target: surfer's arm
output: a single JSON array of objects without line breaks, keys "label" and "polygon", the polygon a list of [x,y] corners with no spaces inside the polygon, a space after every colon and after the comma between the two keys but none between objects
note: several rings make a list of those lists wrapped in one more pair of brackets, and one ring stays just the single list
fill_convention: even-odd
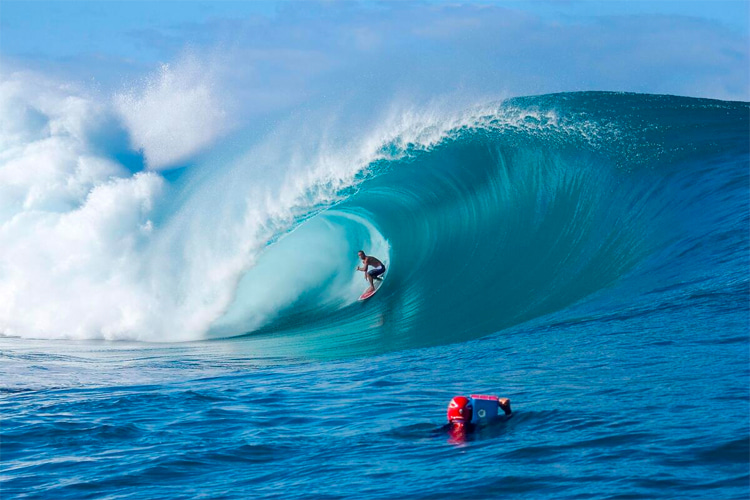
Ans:
[{"label": "surfer's arm", "polygon": [[503,411],[506,416],[511,415],[512,412],[511,407],[511,403],[509,399],[507,398],[499,398],[498,400],[498,404],[499,406]]}]

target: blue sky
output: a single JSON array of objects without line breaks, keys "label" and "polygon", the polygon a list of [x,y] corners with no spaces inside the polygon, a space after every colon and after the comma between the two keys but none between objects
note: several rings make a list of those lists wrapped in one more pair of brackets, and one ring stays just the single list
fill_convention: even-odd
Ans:
[{"label": "blue sky", "polygon": [[[188,23],[200,23],[220,19],[245,19],[255,16],[276,17],[293,3],[287,2],[254,1],[250,2],[236,1],[223,2],[177,1],[148,2],[142,1],[25,1],[4,0],[0,14],[0,27],[2,31],[2,50],[5,55],[39,57],[68,57],[99,50],[149,61],[159,50],[139,43],[137,33],[142,30],[158,30],[167,31]],[[466,5],[500,6],[531,13],[565,22],[581,18],[618,15],[657,14],[672,16],[688,16],[723,24],[726,28],[747,34],[749,26],[750,2],[742,0],[686,1],[650,1],[640,0],[618,1],[582,1],[557,0],[547,1],[462,2]],[[378,9],[377,2],[361,2],[362,8]],[[398,9],[399,4],[391,3],[380,7]],[[439,2],[421,2],[426,5]]]},{"label": "blue sky", "polygon": [[158,70],[159,64],[179,61],[189,54],[213,68],[220,66],[222,85],[243,101],[253,91],[257,101],[291,103],[316,95],[333,94],[359,86],[369,92],[445,93],[458,91],[504,96],[572,90],[622,90],[748,100],[748,5],[747,1],[659,2],[528,1],[455,3],[433,2],[166,2],[55,2],[3,0],[0,15],[0,60],[6,70],[27,69],[116,90]]}]

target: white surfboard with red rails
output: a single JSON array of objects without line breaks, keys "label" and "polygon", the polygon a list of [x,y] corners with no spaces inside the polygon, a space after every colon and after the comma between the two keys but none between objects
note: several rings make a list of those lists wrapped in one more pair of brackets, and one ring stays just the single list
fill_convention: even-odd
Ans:
[{"label": "white surfboard with red rails", "polygon": [[368,291],[369,287],[361,294],[358,300],[361,301],[367,300],[371,297],[379,290],[383,283],[383,279],[384,275],[374,278],[373,282],[374,290]]}]

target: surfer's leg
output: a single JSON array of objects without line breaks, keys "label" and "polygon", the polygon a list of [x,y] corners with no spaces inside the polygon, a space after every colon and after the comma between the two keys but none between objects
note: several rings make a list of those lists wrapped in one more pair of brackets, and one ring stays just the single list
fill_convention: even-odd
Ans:
[{"label": "surfer's leg", "polygon": [[366,277],[370,285],[370,289],[368,290],[372,291],[374,290],[374,286],[373,277],[369,272],[366,275]]},{"label": "surfer's leg", "polygon": [[385,271],[385,269],[386,268],[382,267],[376,270],[370,271],[370,276],[372,276],[372,278],[377,280],[382,281],[382,275],[383,275]]}]

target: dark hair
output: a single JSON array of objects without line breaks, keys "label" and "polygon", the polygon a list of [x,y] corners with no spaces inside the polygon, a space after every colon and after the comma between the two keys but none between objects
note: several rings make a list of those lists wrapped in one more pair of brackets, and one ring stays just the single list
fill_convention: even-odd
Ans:
[{"label": "dark hair", "polygon": [[359,249],[358,254],[362,254],[366,255],[364,251],[362,250],[360,250]]}]

